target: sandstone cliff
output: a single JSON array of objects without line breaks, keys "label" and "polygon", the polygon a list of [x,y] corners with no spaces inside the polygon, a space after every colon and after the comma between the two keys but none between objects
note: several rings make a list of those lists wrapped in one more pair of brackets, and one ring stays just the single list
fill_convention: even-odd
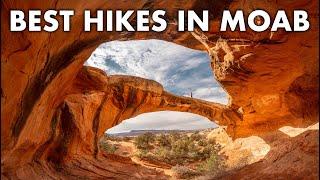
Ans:
[{"label": "sandstone cliff", "polygon": [[[228,134],[234,138],[252,135],[264,136],[265,133],[275,131],[283,126],[306,127],[318,121],[318,79],[319,74],[318,39],[318,6],[316,0],[304,1],[231,1],[227,0],[217,1],[204,0],[178,1],[107,1],[68,1],[64,0],[50,1],[34,1],[32,2],[3,0],[1,5],[1,135],[2,177],[24,178],[29,177],[72,177],[76,174],[89,178],[116,177],[126,178],[130,172],[138,172],[133,177],[140,178],[139,171],[134,165],[127,163],[128,168],[121,168],[124,172],[120,172],[116,161],[112,161],[100,154],[96,142],[99,137],[104,131],[125,119],[145,112],[165,110],[187,111],[205,116],[221,125],[226,125]],[[101,75],[100,71],[82,68],[84,62],[98,45],[103,42],[115,40],[146,39],[155,38],[174,42],[194,49],[207,50],[212,58],[212,68],[217,79],[230,96],[229,106],[178,97],[163,91],[161,85],[155,82],[131,77]],[[82,32],[82,14],[84,9],[144,9],[166,9],[169,26],[164,33],[94,32]],[[290,33],[281,31],[274,33],[267,31],[262,33],[246,32],[219,32],[218,27],[221,11],[226,8],[231,10],[244,9],[246,13],[254,9],[266,9],[272,16],[277,9],[285,9],[290,19],[295,8],[308,10],[311,29],[304,33]],[[54,33],[38,32],[9,32],[9,9],[75,9],[76,13],[72,21],[72,31],[66,33],[60,29]],[[200,33],[177,32],[175,22],[177,9],[211,10],[210,32]],[[293,143],[293,146],[300,146],[300,143]],[[136,21],[133,17],[130,21]]]}]

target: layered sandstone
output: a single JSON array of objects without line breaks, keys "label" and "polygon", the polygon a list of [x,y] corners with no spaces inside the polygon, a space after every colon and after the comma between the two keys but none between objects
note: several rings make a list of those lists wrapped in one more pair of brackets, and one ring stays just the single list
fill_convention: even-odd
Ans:
[{"label": "layered sandstone", "polygon": [[[2,176],[24,178],[34,176],[59,177],[56,172],[60,172],[60,177],[70,177],[78,173],[82,176],[92,178],[99,178],[91,174],[97,174],[97,168],[101,177],[113,177],[119,175],[119,166],[112,167],[115,162],[102,157],[97,146],[97,139],[107,129],[130,117],[146,112],[164,110],[172,110],[197,113],[228,127],[228,134],[234,138],[255,135],[263,136],[267,133],[277,130],[283,126],[306,127],[318,121],[318,59],[318,16],[317,1],[227,1],[194,0],[190,1],[113,1],[68,1],[64,0],[50,1],[35,1],[31,2],[3,0],[1,4],[1,136]],[[95,70],[82,69],[83,63],[100,43],[115,40],[145,39],[156,38],[174,42],[194,49],[207,50],[212,58],[212,68],[217,79],[230,96],[229,106],[180,97],[165,92],[158,83],[133,77],[113,76],[108,77]],[[169,26],[164,33],[92,32],[82,32],[82,14],[84,9],[144,9],[166,9]],[[231,10],[242,9],[247,13],[254,9],[266,9],[273,17],[277,9],[285,9],[290,19],[295,8],[308,10],[311,27],[306,33],[296,33],[279,31],[274,33],[268,31],[261,33],[249,32],[218,32],[221,11],[227,8]],[[76,13],[72,20],[72,32],[64,32],[60,29],[54,33],[38,32],[9,32],[9,9],[75,9]],[[210,9],[211,28],[209,32],[176,32],[176,9],[192,9],[198,12],[204,9]],[[139,168],[130,169],[135,166],[129,163],[127,171],[120,173],[124,179],[132,171],[137,172]],[[104,160],[111,168],[101,169]],[[283,140],[296,142],[304,139],[285,139]],[[302,143],[292,143],[292,146],[300,147]],[[306,151],[314,147],[305,146]],[[135,18],[129,20],[134,23]],[[278,145],[274,145],[275,152]],[[94,165],[98,167],[88,169]],[[63,173],[60,169],[67,169]],[[139,178],[139,173],[134,177]]]},{"label": "layered sandstone", "polygon": [[263,137],[269,145],[270,145],[271,149],[265,157],[261,160],[237,170],[231,172],[220,179],[280,179],[278,178],[287,179],[317,179],[319,176],[319,161],[318,157],[319,151],[319,130],[308,130],[292,138],[282,132],[278,132],[268,133]]},{"label": "layered sandstone", "polygon": [[[61,131],[68,131],[70,134],[62,138],[68,140],[69,145],[65,154],[72,157],[75,154],[91,154],[94,158],[99,154],[97,140],[104,134],[105,130],[117,125],[122,121],[143,113],[166,110],[196,113],[197,114],[207,117],[212,120],[217,119],[226,125],[233,119],[239,118],[237,113],[232,112],[225,106],[213,103],[186,97],[179,97],[166,92],[160,84],[154,81],[137,77],[120,75],[108,76],[100,70],[90,67],[84,67],[80,72],[72,85],[68,91],[65,98],[54,117],[56,124],[61,123],[61,125],[68,124],[64,119],[67,115],[71,124],[65,130],[61,129]],[[59,153],[55,152],[55,156],[62,157]],[[61,139],[58,139],[56,143],[61,143]]]}]

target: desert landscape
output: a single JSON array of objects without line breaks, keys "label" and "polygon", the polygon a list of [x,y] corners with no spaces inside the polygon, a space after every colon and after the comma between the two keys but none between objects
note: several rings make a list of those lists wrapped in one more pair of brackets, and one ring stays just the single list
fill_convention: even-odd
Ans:
[{"label": "desert landscape", "polygon": [[[129,157],[135,163],[154,170],[165,173],[168,179],[214,179],[221,178],[226,175],[228,171],[239,169],[251,163],[258,161],[259,157],[252,154],[251,150],[258,149],[261,154],[266,154],[270,148],[266,145],[263,147],[259,144],[254,144],[258,141],[251,140],[250,148],[243,146],[241,141],[231,141],[223,128],[212,129],[192,131],[137,131],[110,135],[106,134],[99,142],[100,148],[106,156],[114,156]],[[233,155],[234,159],[228,158]],[[250,140],[246,140],[248,144]]]},{"label": "desert landscape", "polygon": [[[314,0],[279,1],[275,0],[235,0],[145,1],[87,1],[83,0],[75,1],[64,0],[46,1],[20,1],[2,0],[1,5],[1,179],[173,179],[298,179],[319,179],[319,173],[319,6],[318,1]],[[193,49],[207,52],[214,77],[228,95],[228,105],[174,94],[168,91],[158,82],[145,78],[127,75],[111,75],[100,69],[83,65],[94,51],[101,43],[127,40],[156,39],[167,41]],[[159,111],[175,111],[193,113],[204,117],[216,123],[219,128],[201,132],[177,133],[169,133],[165,135],[143,134],[133,138],[112,141],[112,137],[105,136],[105,132],[126,120],[146,113]],[[165,32],[83,32],[82,16],[84,9],[151,9],[166,9],[168,26]],[[221,12],[225,9],[232,11],[242,9],[246,15],[254,9],[265,9],[273,18],[277,9],[284,9],[291,20],[294,9],[303,9],[308,11],[311,26],[307,32],[264,31],[259,33],[251,31],[220,32],[218,28]],[[61,28],[54,32],[9,32],[9,9],[41,9],[75,9],[75,14],[71,23],[72,31],[66,32]],[[178,32],[175,21],[177,9],[201,11],[205,9],[210,9],[210,31]],[[135,23],[136,19],[133,17],[128,20]]]},{"label": "desert landscape", "polygon": [[[101,150],[105,156],[118,159],[124,158],[131,159],[134,163],[165,174],[167,179],[223,179],[227,177],[233,179],[238,179],[232,174],[247,166],[251,165],[251,168],[262,162],[261,160],[265,157],[270,150],[270,146],[259,137],[239,138],[233,141],[224,130],[224,128],[219,128],[200,130],[183,130],[185,131],[177,130],[137,130],[124,133],[111,134],[106,134],[100,139],[99,144]],[[303,129],[286,129],[285,132],[292,136],[295,136],[309,130],[319,130],[319,124]],[[281,145],[283,149],[290,149],[291,144],[287,143]],[[287,156],[294,157],[290,152]],[[300,156],[308,157],[307,153]],[[312,162],[314,160],[310,159],[308,161]],[[313,177],[304,177],[308,179]]]}]

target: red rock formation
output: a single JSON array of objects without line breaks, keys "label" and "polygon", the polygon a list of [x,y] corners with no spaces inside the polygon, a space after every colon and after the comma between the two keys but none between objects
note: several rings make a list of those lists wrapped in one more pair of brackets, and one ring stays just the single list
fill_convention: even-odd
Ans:
[{"label": "red rock formation", "polygon": [[37,154],[43,158],[47,159],[55,164],[71,161],[76,157],[84,154],[97,158],[99,152],[98,141],[100,137],[104,134],[105,130],[110,128],[120,123],[121,121],[145,112],[167,110],[191,112],[206,116],[212,119],[220,118],[225,119],[224,111],[228,112],[226,107],[212,103],[189,98],[175,96],[164,91],[161,85],[153,81],[136,77],[124,76],[111,76],[107,77],[101,70],[85,67],[78,75],[74,83],[68,91],[64,101],[57,111],[54,117],[54,124],[52,130],[51,147],[44,147],[43,151]]},{"label": "red rock formation", "polygon": [[319,131],[309,130],[295,137],[291,138],[285,134],[279,131],[271,133],[265,135],[264,138],[268,143],[271,147],[271,150],[264,159],[256,163],[254,163],[243,168],[235,171],[221,178],[222,179],[276,179],[280,178],[287,179],[317,179],[319,176],[319,160],[316,154],[319,154]]},{"label": "red rock formation", "polygon": [[[228,133],[235,138],[250,135],[262,135],[267,132],[276,130],[284,125],[299,126],[307,126],[318,121],[318,38],[318,16],[317,1],[229,1],[192,0],[187,2],[175,1],[168,3],[164,1],[107,1],[69,1],[59,0],[52,2],[39,0],[31,2],[3,0],[1,4],[1,119],[1,149],[3,177],[15,177],[20,178],[45,176],[70,177],[78,173],[82,176],[84,171],[88,172],[87,178],[98,178],[92,175],[101,171],[102,164],[97,160],[100,156],[96,144],[97,139],[106,128],[114,126],[122,120],[136,115],[140,113],[167,109],[193,112],[210,118],[228,126]],[[92,70],[88,75],[80,69],[90,54],[100,43],[113,40],[144,39],[155,38],[171,41],[195,49],[208,50],[212,58],[212,67],[217,78],[230,96],[230,104],[227,108],[217,104],[177,97],[162,91],[161,86],[154,82],[133,78],[115,76],[107,78],[92,78],[100,76],[98,72]],[[84,9],[167,9],[167,21],[172,22],[164,33],[152,33],[82,32],[82,14]],[[304,33],[266,32],[261,33],[247,32],[218,32],[221,11],[226,8],[233,10],[242,8],[246,12],[256,9],[265,9],[273,16],[277,9],[285,9],[290,18],[294,9],[304,9],[308,11],[311,29]],[[60,29],[54,33],[38,32],[9,32],[9,9],[75,9],[76,13],[72,20],[72,32],[64,32]],[[175,18],[177,8],[200,10],[209,8],[212,28],[204,36],[208,39],[201,39],[196,33],[176,32]],[[119,169],[110,167],[113,171],[102,173],[104,177],[116,176]],[[137,87],[137,82],[145,82],[143,89]],[[58,165],[65,166],[66,172],[57,171],[61,169]],[[128,171],[122,173],[123,177],[131,170],[128,164]],[[99,164],[97,168],[87,169],[95,164]],[[241,118],[237,117],[240,112]]]}]

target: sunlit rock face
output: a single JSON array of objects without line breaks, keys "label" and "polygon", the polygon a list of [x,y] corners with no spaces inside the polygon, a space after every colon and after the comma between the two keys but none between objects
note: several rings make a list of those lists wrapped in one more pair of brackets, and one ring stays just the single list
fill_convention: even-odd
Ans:
[{"label": "sunlit rock face", "polygon": [[208,134],[207,138],[212,139],[219,143],[222,147],[221,153],[227,157],[225,167],[231,171],[219,179],[276,179],[280,177],[286,177],[290,179],[317,179],[319,172],[318,167],[319,161],[318,157],[319,149],[319,123],[316,123],[306,128],[296,128],[285,126],[274,132],[267,133],[262,136],[252,136],[244,138],[240,138],[233,140],[230,138],[222,127],[217,128],[213,130]]},{"label": "sunlit rock face", "polygon": [[307,131],[313,130],[317,131],[318,130],[319,132],[319,122],[305,128],[296,128],[288,126],[285,126],[279,129],[279,131],[280,131],[287,135],[291,137],[295,137]]},{"label": "sunlit rock face", "polygon": [[215,140],[219,144],[220,144],[222,148],[220,153],[227,157],[226,163],[227,169],[231,170],[241,168],[247,165],[257,162],[262,159],[267,155],[270,150],[270,146],[260,137],[256,136],[252,136],[244,138],[240,138],[233,140],[229,137],[224,128],[220,127],[213,130],[208,134],[207,138],[211,140]]},{"label": "sunlit rock face", "polygon": [[[240,177],[246,177],[243,179],[279,179],[279,177],[290,179],[317,179],[319,176],[319,160],[318,156],[319,152],[319,134],[318,123],[306,128],[302,128],[296,131],[291,128],[291,132],[285,131],[283,127],[281,130],[266,134],[262,137],[270,148],[267,154],[259,161],[232,172],[220,179],[237,179]],[[305,129],[302,132],[301,129]]]}]

